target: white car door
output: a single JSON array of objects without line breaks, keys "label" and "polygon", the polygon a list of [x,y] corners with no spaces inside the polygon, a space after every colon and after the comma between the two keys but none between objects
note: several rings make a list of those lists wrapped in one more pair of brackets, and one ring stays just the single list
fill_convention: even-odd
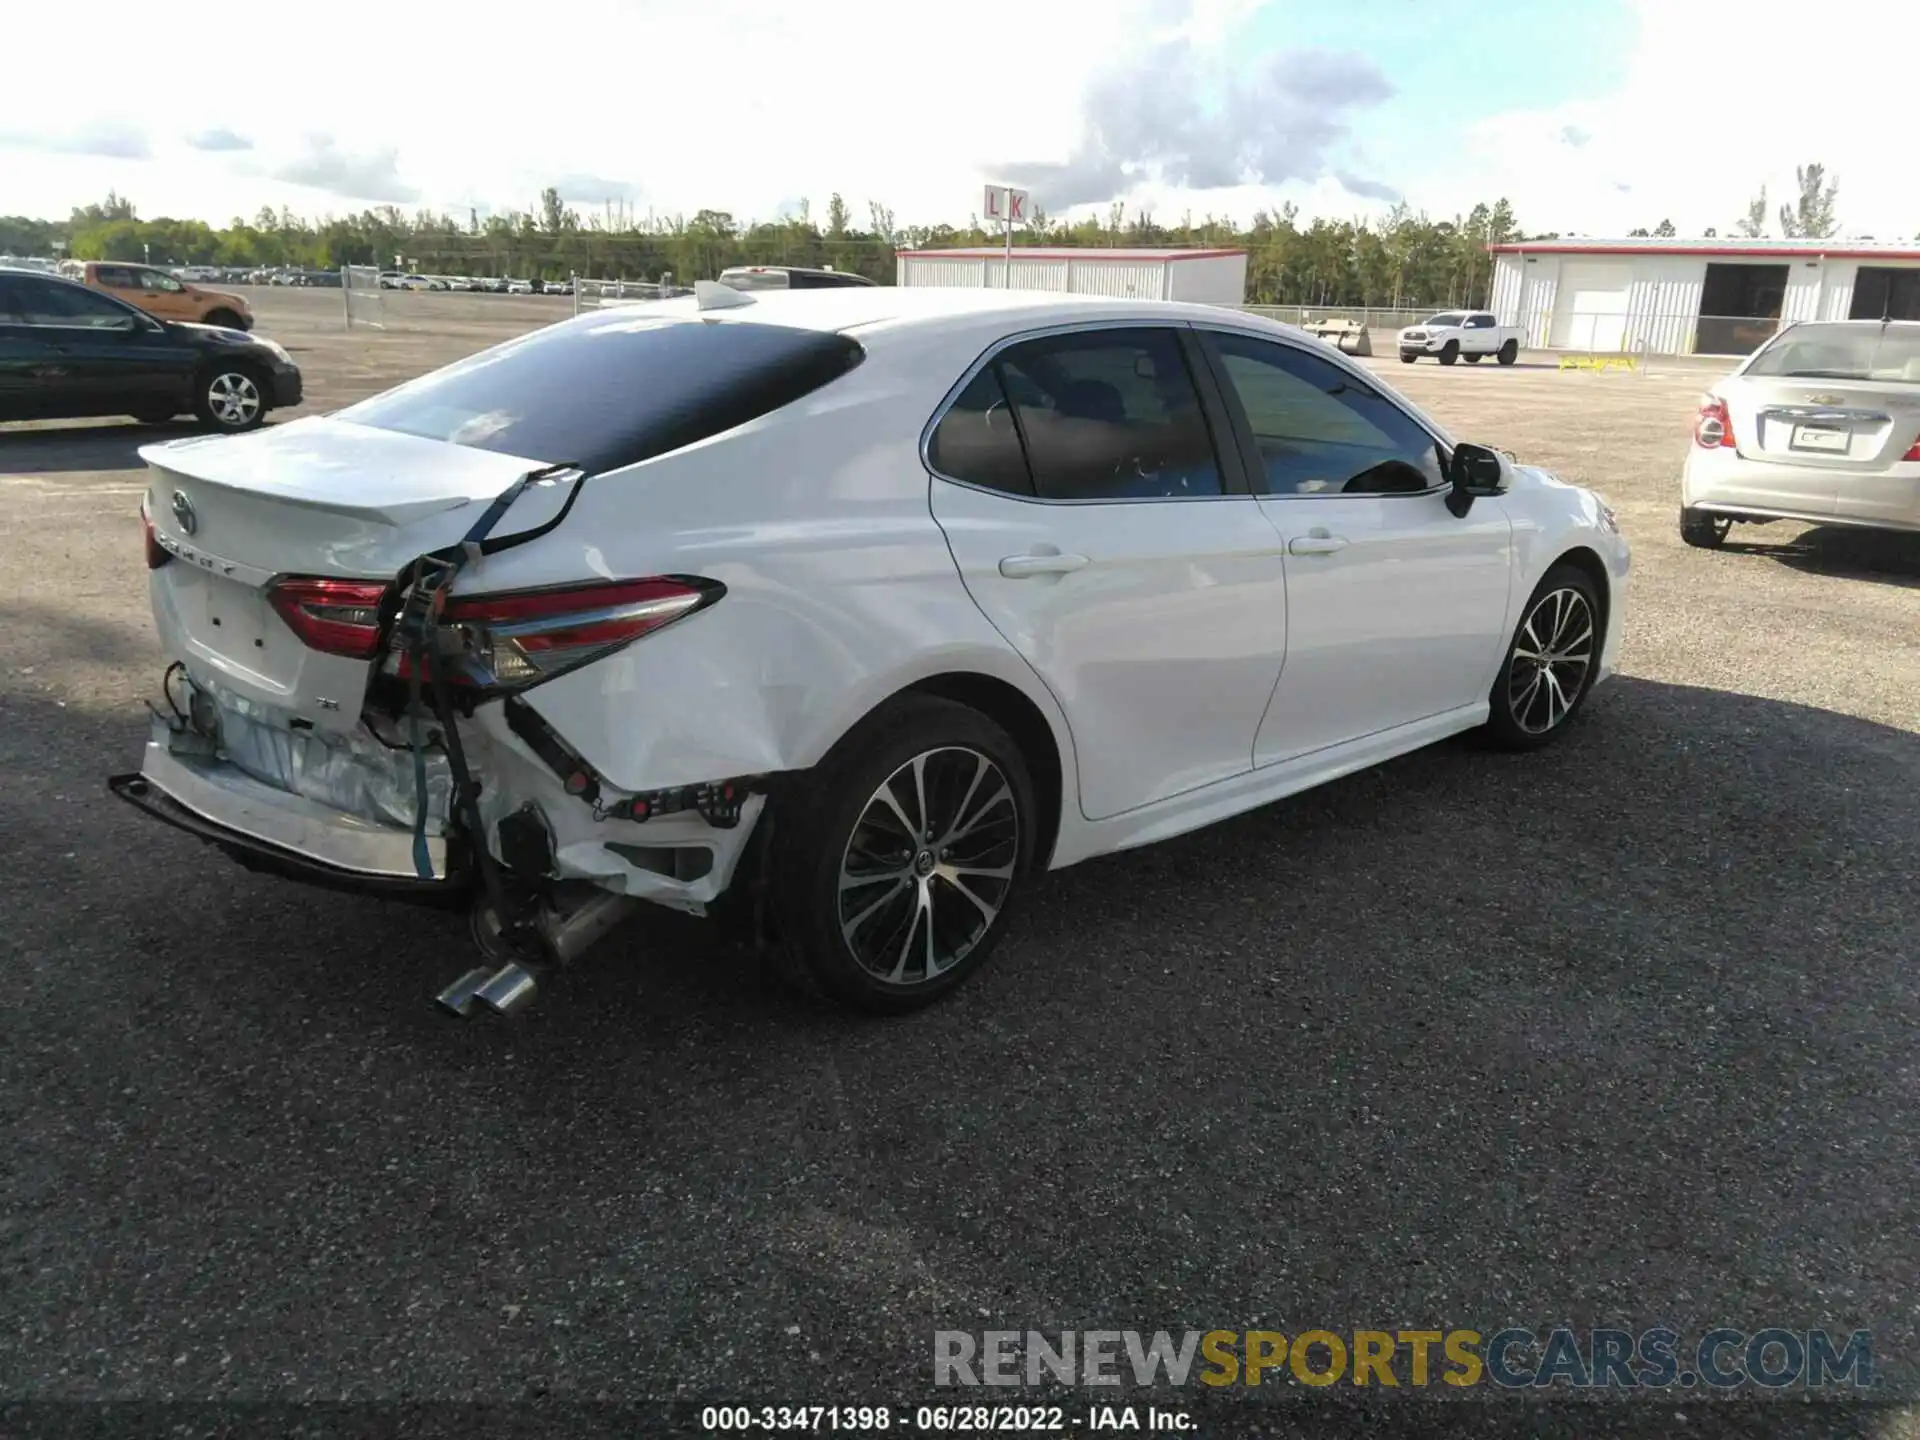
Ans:
[{"label": "white car door", "polygon": [[1287,629],[1286,578],[1280,539],[1247,489],[1238,452],[1216,450],[1213,430],[1224,422],[1206,365],[1183,326],[1105,325],[1024,337],[992,354],[955,397],[927,440],[933,507],[972,598],[1058,699],[1074,737],[1082,812],[1095,821],[1250,771],[1253,740],[1284,657]]},{"label": "white car door", "polygon": [[1300,347],[1234,332],[1202,331],[1218,369],[1261,505],[1287,543],[1288,643],[1286,660],[1255,742],[1255,765],[1273,764],[1485,701],[1504,650],[1514,552],[1512,529],[1502,501],[1480,500],[1461,518],[1448,511],[1443,452],[1435,436],[1356,369]]},{"label": "white car door", "polygon": [[1469,313],[1465,319],[1461,335],[1462,354],[1491,355],[1498,349],[1498,333],[1495,317],[1487,313]]}]

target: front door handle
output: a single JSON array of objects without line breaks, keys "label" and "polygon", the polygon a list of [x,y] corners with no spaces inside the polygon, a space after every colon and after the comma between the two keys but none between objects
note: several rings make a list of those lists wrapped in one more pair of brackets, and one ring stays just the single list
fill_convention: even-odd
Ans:
[{"label": "front door handle", "polygon": [[1289,545],[1290,552],[1297,555],[1317,555],[1337,553],[1347,547],[1349,543],[1346,537],[1333,535],[1323,528],[1315,528],[1306,535],[1294,538]]},{"label": "front door handle", "polygon": [[1075,572],[1091,563],[1089,557],[1079,554],[1047,553],[1032,553],[1005,557],[999,563],[999,571],[1005,578],[1027,578],[1048,575],[1060,575]]}]

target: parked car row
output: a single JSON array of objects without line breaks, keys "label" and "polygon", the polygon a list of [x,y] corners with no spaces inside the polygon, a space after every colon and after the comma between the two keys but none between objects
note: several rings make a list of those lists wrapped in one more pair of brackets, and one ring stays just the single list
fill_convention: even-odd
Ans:
[{"label": "parked car row", "polygon": [[[0,269],[0,421],[88,418],[127,414],[144,423],[159,424],[189,413],[215,432],[238,433],[258,427],[272,409],[299,405],[303,391],[302,373],[285,348],[240,326],[164,318],[148,308],[151,296],[104,283],[90,261],[83,280],[28,270]],[[181,298],[163,290],[160,297],[172,302]]]}]

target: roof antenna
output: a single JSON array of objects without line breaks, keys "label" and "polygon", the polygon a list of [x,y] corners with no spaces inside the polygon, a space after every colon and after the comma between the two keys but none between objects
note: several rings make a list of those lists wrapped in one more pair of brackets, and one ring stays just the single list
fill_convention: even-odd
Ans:
[{"label": "roof antenna", "polygon": [[696,279],[694,287],[697,309],[703,311],[748,306],[755,303],[751,296],[741,291],[717,282]]}]

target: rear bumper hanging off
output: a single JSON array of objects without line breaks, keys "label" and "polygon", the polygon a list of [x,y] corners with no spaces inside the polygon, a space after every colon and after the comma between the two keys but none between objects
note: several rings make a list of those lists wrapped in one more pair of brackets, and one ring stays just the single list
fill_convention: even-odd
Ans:
[{"label": "rear bumper hanging off", "polygon": [[458,851],[439,836],[427,837],[434,875],[422,879],[415,870],[412,833],[393,827],[376,825],[256,781],[231,764],[176,755],[169,749],[164,726],[156,722],[157,734],[148,740],[140,772],[110,776],[109,790],[143,813],[221,847],[249,866],[330,888],[414,898],[464,899],[470,891],[471,874]]}]

